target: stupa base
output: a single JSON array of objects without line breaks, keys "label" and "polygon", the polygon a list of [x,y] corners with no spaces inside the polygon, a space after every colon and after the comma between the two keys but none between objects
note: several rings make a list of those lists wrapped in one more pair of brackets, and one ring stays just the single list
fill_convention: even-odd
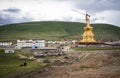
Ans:
[{"label": "stupa base", "polygon": [[76,47],[82,46],[86,47],[84,46],[100,46],[106,44],[103,42],[76,42]]}]

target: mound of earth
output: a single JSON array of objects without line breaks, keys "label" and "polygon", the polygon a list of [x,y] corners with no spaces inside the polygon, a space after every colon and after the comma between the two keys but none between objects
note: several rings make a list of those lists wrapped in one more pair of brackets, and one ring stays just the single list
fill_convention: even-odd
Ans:
[{"label": "mound of earth", "polygon": [[66,56],[60,58],[64,61],[62,64],[58,65],[54,65],[48,66],[44,68],[39,70],[39,71],[34,72],[34,74],[26,74],[16,78],[120,78],[120,51],[110,51],[106,50],[108,51],[84,51],[72,52],[66,53]]}]

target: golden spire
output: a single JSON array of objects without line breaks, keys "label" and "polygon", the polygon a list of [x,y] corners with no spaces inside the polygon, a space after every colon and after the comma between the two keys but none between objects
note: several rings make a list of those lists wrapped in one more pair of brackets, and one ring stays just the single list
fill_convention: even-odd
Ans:
[{"label": "golden spire", "polygon": [[86,26],[90,27],[90,14],[89,16],[86,12]]},{"label": "golden spire", "polygon": [[92,31],[93,27],[90,26],[90,16],[89,13],[88,15],[86,11],[86,17],[85,15],[86,19],[86,27],[84,27],[84,33],[82,35],[83,39],[79,41],[82,42],[88,43],[91,42],[89,43],[96,42],[94,39],[94,35]]},{"label": "golden spire", "polygon": [[90,16],[86,11],[86,14],[80,12],[76,10],[72,9],[72,11],[79,13],[83,15],[85,15],[86,21],[86,27],[84,27],[84,33],[82,35],[83,39],[77,42],[80,43],[78,42],[82,43],[80,42],[87,43],[93,43],[97,41],[95,40],[94,39],[94,35],[92,31],[93,27],[90,26]]}]

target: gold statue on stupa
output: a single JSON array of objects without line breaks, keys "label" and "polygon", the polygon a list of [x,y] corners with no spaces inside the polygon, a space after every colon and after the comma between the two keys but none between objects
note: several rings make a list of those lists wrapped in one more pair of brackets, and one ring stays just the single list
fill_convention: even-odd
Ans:
[{"label": "gold statue on stupa", "polygon": [[90,44],[88,43],[92,44],[90,43],[94,44],[95,43],[96,44],[97,43],[95,39],[94,38],[95,35],[94,34],[92,30],[93,30],[93,27],[90,26],[90,16],[86,11],[86,14],[80,12],[76,10],[72,9],[72,11],[79,13],[83,15],[85,15],[86,21],[86,27],[84,27],[84,33],[82,35],[83,39],[76,42],[78,44],[85,44],[83,43],[87,44],[85,43]]},{"label": "gold statue on stupa", "polygon": [[89,43],[93,43],[97,41],[94,39],[94,35],[92,31],[93,29],[94,28],[90,26],[90,14],[89,16],[86,12],[85,16],[86,18],[86,27],[84,27],[84,33],[82,35],[83,39],[78,42]]}]

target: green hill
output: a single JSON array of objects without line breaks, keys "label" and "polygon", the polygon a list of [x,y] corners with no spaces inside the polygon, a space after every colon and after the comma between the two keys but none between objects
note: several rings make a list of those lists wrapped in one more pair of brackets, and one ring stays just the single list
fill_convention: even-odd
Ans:
[{"label": "green hill", "polygon": [[[47,21],[45,22],[30,22],[26,23],[12,24],[8,25],[0,26],[0,41],[7,40],[7,41],[11,40],[15,40],[21,38],[36,38],[49,40],[50,39],[58,39],[64,37],[71,39],[76,38],[74,39],[82,38],[83,29],[85,25],[84,23],[74,22],[59,22],[51,21]],[[95,35],[95,39],[99,39],[112,40],[120,40],[120,27],[114,26],[115,25],[103,24],[91,24],[92,28],[93,26],[93,31]]]}]

